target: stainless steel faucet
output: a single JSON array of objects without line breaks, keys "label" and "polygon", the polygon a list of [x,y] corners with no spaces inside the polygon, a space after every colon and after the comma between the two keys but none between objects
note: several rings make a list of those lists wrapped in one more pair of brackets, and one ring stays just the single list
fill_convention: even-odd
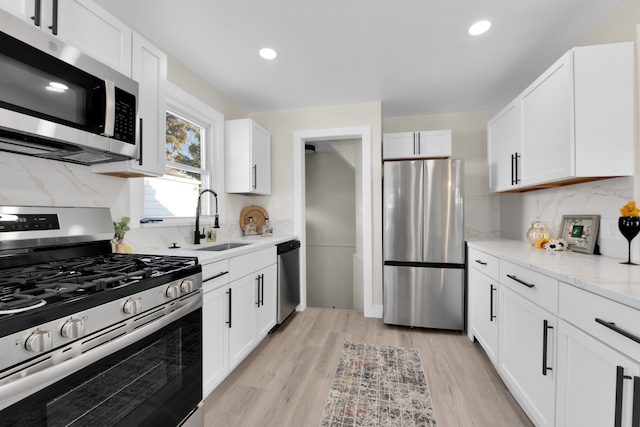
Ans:
[{"label": "stainless steel faucet", "polygon": [[215,211],[214,228],[220,228],[219,224],[218,205],[217,193],[210,189],[205,189],[200,192],[198,197],[196,213],[195,222],[194,240],[194,244],[200,244],[200,239],[205,237],[204,233],[201,234],[199,230],[200,225],[199,224],[201,205],[201,197],[204,193],[208,192],[213,194],[215,198]]}]

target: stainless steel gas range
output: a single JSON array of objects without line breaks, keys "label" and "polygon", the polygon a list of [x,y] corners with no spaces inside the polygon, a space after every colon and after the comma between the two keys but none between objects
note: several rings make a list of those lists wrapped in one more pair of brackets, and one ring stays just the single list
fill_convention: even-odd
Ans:
[{"label": "stainless steel gas range", "polygon": [[0,425],[59,426],[77,425],[110,426],[178,426],[188,421],[202,401],[202,290],[201,267],[193,257],[111,254],[112,222],[109,208],[19,207],[0,206]]}]

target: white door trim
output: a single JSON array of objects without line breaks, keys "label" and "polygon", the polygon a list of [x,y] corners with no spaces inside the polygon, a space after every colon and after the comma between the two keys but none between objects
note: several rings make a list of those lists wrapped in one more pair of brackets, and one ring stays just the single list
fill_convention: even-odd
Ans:
[{"label": "white door trim", "polygon": [[371,128],[367,126],[356,127],[293,131],[293,184],[294,216],[294,233],[299,236],[302,244],[300,256],[300,287],[301,303],[298,309],[305,310],[307,305],[306,280],[306,250],[305,173],[305,142],[350,139],[360,138],[362,142],[362,159],[361,163],[362,187],[362,215],[361,222],[362,226],[363,286],[363,304],[365,317],[380,317],[378,311],[373,308],[373,291],[372,286],[373,280],[372,245],[372,185],[371,150]]}]

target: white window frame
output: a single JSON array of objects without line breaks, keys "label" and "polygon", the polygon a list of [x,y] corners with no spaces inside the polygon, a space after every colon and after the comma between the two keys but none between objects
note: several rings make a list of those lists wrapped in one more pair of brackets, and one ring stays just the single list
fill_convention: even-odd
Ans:
[{"label": "white window frame", "polygon": [[[224,213],[225,209],[224,192],[224,115],[202,101],[170,82],[167,82],[167,98],[166,107],[167,111],[173,112],[195,122],[205,128],[205,141],[201,141],[201,156],[210,173],[210,183],[202,182],[203,188],[210,188],[217,193],[219,219],[222,224],[225,219]],[[163,217],[163,221],[159,223],[147,224],[151,226],[165,226],[194,225],[196,208],[195,202],[193,208],[193,216],[185,217]],[[208,193],[202,197],[202,208],[201,223],[207,224],[215,212],[215,199]],[[141,188],[140,207],[140,212],[144,213],[144,188]],[[190,168],[185,166],[185,170]]]}]

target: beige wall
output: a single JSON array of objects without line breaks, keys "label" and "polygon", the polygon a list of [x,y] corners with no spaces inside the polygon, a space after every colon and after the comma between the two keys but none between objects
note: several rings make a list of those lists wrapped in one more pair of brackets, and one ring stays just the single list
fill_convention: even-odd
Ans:
[{"label": "beige wall", "polygon": [[605,19],[576,45],[583,46],[618,42],[633,41],[636,39],[636,25],[640,23],[640,0],[625,0]]}]

